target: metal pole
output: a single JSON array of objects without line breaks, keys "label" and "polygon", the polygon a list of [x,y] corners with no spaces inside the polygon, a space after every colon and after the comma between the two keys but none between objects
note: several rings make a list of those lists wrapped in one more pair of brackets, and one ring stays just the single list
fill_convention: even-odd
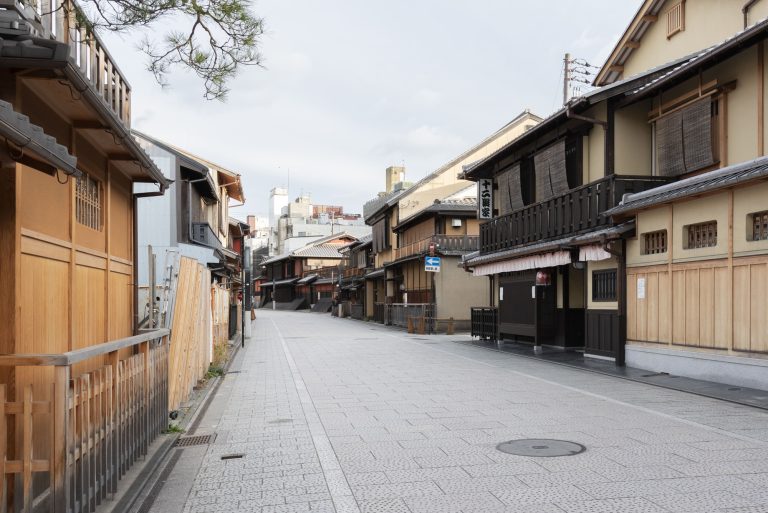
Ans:
[{"label": "metal pole", "polygon": [[241,239],[241,291],[242,295],[241,306],[241,347],[244,348],[245,342],[245,317],[246,295],[248,291],[246,287],[246,276],[245,267],[246,263],[245,256],[245,235]]},{"label": "metal pole", "polygon": [[564,70],[563,93],[563,106],[567,103],[569,99],[570,68],[571,54],[566,52],[564,59]]}]

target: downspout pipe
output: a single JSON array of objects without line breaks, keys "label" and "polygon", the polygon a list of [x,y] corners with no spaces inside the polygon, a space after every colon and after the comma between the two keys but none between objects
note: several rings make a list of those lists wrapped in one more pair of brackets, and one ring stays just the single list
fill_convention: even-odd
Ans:
[{"label": "downspout pipe", "polygon": [[566,117],[570,119],[582,120],[590,123],[595,124],[602,126],[604,130],[608,130],[608,122],[585,116],[577,114],[572,111],[572,107],[569,105],[566,109]]},{"label": "downspout pipe", "polygon": [[749,23],[748,20],[749,11],[754,4],[759,0],[749,0],[743,5],[742,9],[743,17],[743,28],[745,29],[747,28]]}]

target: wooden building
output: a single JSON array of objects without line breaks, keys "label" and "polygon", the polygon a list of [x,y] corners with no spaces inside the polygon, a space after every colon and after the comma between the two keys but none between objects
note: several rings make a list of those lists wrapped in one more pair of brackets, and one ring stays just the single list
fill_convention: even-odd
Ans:
[{"label": "wooden building", "polygon": [[285,254],[269,258],[262,262],[262,271],[259,285],[263,307],[275,308],[293,310],[310,308],[317,304],[321,304],[324,311],[329,310],[333,300],[339,293],[339,265],[343,257],[339,249],[358,239],[345,233],[339,233],[318,239],[300,248]]},{"label": "wooden building", "polygon": [[[627,195],[620,205],[607,213],[619,222],[635,221],[635,232],[626,242],[626,359],[629,366],[768,390],[768,344],[767,305],[768,251],[765,228],[768,218],[768,190],[766,182],[766,68],[764,60],[768,27],[766,2],[749,2],[745,9],[724,2],[661,2],[661,18],[678,9],[676,16],[683,16],[684,26],[670,35],[661,22],[636,38],[640,45],[633,54],[621,58],[629,71],[657,56],[691,50],[691,45],[702,45],[663,76],[630,94],[616,112],[634,113],[632,135],[617,141],[617,152],[623,150],[632,161],[645,163],[653,175],[669,177],[677,182],[645,193]],[[656,49],[653,57],[645,49]]]},{"label": "wooden building", "polygon": [[[117,481],[167,423],[167,388],[158,380],[153,395],[135,395],[136,405],[129,409],[119,391],[139,386],[137,368],[142,368],[142,387],[167,373],[167,330],[136,335],[137,313],[135,290],[137,268],[136,207],[148,196],[164,194],[168,181],[131,135],[131,88],[101,41],[86,25],[77,5],[67,0],[51,12],[49,3],[6,3],[0,34],[0,129],[6,141],[0,147],[0,362],[0,403],[6,412],[0,420],[3,442],[0,454],[5,469],[0,478],[4,502],[0,508],[19,511],[40,500],[39,508],[53,503],[73,511],[90,511],[106,497],[107,487],[114,493]],[[78,472],[108,444],[126,439],[125,422],[136,422],[130,449],[121,448],[119,466],[113,460],[88,474]],[[7,409],[12,401],[27,404],[19,414]],[[136,183],[152,184],[148,191],[137,193],[133,188]],[[89,417],[76,417],[90,410]]]},{"label": "wooden building", "polygon": [[[435,207],[436,203],[460,196],[470,183],[458,177],[464,166],[490,155],[540,122],[540,118],[526,109],[503,127],[414,184],[404,181],[405,168],[391,167],[386,169],[386,191],[365,204],[363,213],[366,223],[372,226],[374,267],[365,274],[366,306],[365,317],[386,323],[395,323],[405,326],[406,311],[432,318],[449,318],[469,320],[468,308],[472,302],[487,296],[487,284],[467,281],[464,299],[449,292],[437,294],[437,286],[432,287],[433,279],[423,273],[424,257],[434,237],[461,237],[451,242],[461,241],[461,248],[453,250],[464,253],[474,250],[476,224],[467,220],[476,215],[465,208],[460,215],[448,218],[449,214],[463,207]],[[465,278],[450,257],[435,280],[439,282],[461,281]],[[445,219],[461,219],[461,224],[454,227],[449,220],[446,227]],[[445,217],[438,214],[440,209],[445,210]],[[406,299],[412,306],[404,307]],[[388,310],[396,315],[387,315]]]},{"label": "wooden building", "polygon": [[[464,262],[477,275],[491,276],[496,292],[492,308],[498,308],[497,333],[507,337],[563,347],[583,347],[587,356],[610,357],[640,368],[723,381],[768,385],[743,376],[765,375],[761,353],[765,350],[764,305],[752,291],[761,291],[764,247],[757,232],[768,202],[759,185],[761,163],[749,162],[765,154],[765,68],[763,60],[767,23],[747,24],[768,14],[768,4],[752,1],[745,6],[713,1],[690,2],[649,0],[643,3],[597,78],[598,89],[578,98],[495,155],[467,168],[466,176],[493,188],[494,218],[481,225],[481,251]],[[742,172],[754,178],[741,180]]]},{"label": "wooden building", "polygon": [[373,268],[374,260],[372,249],[372,234],[346,245],[339,250],[343,257],[339,269],[340,301],[346,304],[346,309],[351,317],[358,320],[365,320],[366,302],[366,284],[365,275]]}]

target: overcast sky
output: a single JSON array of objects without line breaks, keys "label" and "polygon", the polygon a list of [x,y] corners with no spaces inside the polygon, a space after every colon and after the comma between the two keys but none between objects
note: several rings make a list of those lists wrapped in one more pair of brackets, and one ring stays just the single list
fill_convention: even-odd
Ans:
[{"label": "overcast sky", "polygon": [[600,66],[634,13],[641,0],[551,0],[545,3],[495,0],[454,1],[422,0],[376,2],[345,0],[261,0],[254,4],[255,11],[266,20],[267,33],[261,45],[267,69],[246,68],[232,84],[227,103],[202,99],[202,84],[188,72],[176,71],[170,77],[170,87],[160,88],[144,69],[146,62],[128,37],[108,39],[108,47],[131,84],[133,127],[186,149],[242,174],[248,204],[231,212],[242,219],[247,213],[266,214],[269,189],[287,183],[290,168],[290,197],[309,191],[315,203],[342,204],[347,212],[360,212],[363,203],[383,189],[385,167],[405,163],[407,180],[418,180],[504,125],[527,107],[544,118],[559,107],[562,100],[562,61],[565,51]]}]

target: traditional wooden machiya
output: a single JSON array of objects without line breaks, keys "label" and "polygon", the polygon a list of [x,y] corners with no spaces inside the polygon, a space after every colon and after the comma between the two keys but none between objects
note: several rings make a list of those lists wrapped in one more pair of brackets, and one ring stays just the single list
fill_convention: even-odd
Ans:
[{"label": "traditional wooden machiya", "polygon": [[16,20],[1,28],[3,43],[0,66],[0,136],[5,139],[0,147],[0,320],[0,406],[7,415],[0,415],[1,506],[27,511],[35,500],[38,508],[66,511],[89,511],[115,491],[117,481],[165,425],[167,414],[167,330],[135,336],[135,210],[141,195],[134,194],[133,183],[146,182],[158,185],[149,194],[162,194],[168,182],[130,135],[130,87],[98,37],[86,30],[76,4],[66,1],[51,12],[49,2],[9,5],[4,13]]}]

